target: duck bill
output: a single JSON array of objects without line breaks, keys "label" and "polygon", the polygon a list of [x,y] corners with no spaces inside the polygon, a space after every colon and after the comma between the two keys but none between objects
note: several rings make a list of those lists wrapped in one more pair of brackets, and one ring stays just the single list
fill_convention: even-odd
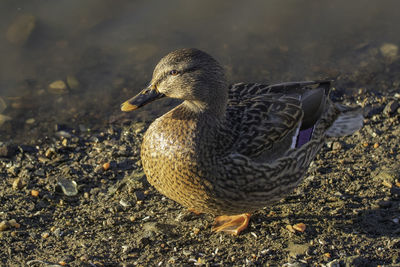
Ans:
[{"label": "duck bill", "polygon": [[127,112],[135,110],[149,103],[166,96],[163,94],[158,92],[155,87],[148,87],[144,89],[140,92],[140,93],[128,100],[124,102],[121,106],[121,110]]}]

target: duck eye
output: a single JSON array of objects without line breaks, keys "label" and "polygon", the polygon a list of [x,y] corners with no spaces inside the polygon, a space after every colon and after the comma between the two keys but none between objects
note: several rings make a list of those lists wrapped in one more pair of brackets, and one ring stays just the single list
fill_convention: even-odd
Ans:
[{"label": "duck eye", "polygon": [[171,75],[175,76],[179,74],[179,71],[175,70],[172,70],[168,73]]}]

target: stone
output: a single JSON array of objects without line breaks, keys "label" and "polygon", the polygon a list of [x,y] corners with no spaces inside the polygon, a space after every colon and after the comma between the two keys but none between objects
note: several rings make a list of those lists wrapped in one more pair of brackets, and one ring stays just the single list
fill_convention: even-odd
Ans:
[{"label": "stone", "polygon": [[6,115],[0,114],[0,126],[1,126],[6,122],[12,119],[11,117]]},{"label": "stone", "polygon": [[386,209],[391,207],[392,205],[392,201],[382,200],[380,201],[378,201],[378,206],[381,208]]},{"label": "stone", "polygon": [[25,121],[26,124],[30,124],[30,125],[35,123],[35,119],[34,118],[30,118]]},{"label": "stone", "polygon": [[8,223],[5,221],[1,221],[0,224],[0,231],[4,231],[8,229],[9,227]]},{"label": "stone", "polygon": [[145,199],[145,195],[143,191],[135,191],[134,194],[135,198],[137,201],[141,201]]},{"label": "stone", "polygon": [[400,106],[399,102],[395,100],[393,100],[389,102],[385,107],[383,111],[384,114],[388,116],[390,116],[394,114]]},{"label": "stone", "polygon": [[30,37],[36,26],[36,17],[32,15],[24,14],[16,17],[12,23],[9,26],[7,30],[6,37],[7,41],[8,41],[13,44],[18,45],[24,45]]},{"label": "stone", "polygon": [[49,84],[48,89],[49,92],[55,94],[64,94],[68,93],[68,89],[66,84],[65,82],[61,80],[57,80]]},{"label": "stone", "polygon": [[15,155],[17,151],[17,147],[13,145],[0,145],[0,157],[11,157]]},{"label": "stone", "polygon": [[332,150],[338,150],[342,149],[342,144],[340,142],[336,141],[334,142],[333,142],[332,146]]},{"label": "stone", "polygon": [[77,195],[78,191],[77,187],[77,183],[75,181],[66,179],[64,178],[59,178],[57,182],[58,187],[60,187],[63,193],[67,196],[73,196]]},{"label": "stone", "polygon": [[68,85],[68,86],[71,90],[75,90],[79,88],[80,86],[80,84],[76,77],[72,75],[68,75],[66,79],[66,81]]},{"label": "stone", "polygon": [[398,53],[398,46],[394,44],[390,43],[385,43],[380,47],[380,51],[382,55],[382,56],[390,60],[394,60],[397,57]]},{"label": "stone", "polygon": [[15,190],[19,190],[23,188],[24,184],[21,178],[17,178],[13,181],[12,188]]}]

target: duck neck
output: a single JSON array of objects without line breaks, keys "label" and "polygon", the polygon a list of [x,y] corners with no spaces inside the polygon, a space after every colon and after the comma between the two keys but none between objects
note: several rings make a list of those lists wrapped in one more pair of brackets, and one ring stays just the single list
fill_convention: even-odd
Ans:
[{"label": "duck neck", "polygon": [[195,114],[199,116],[205,115],[209,115],[218,119],[219,119],[223,118],[226,111],[226,101],[224,102],[219,102],[219,104],[213,103],[207,103],[200,101],[191,101],[187,100],[182,103],[185,108]]},{"label": "duck neck", "polygon": [[202,95],[198,95],[197,100],[186,100],[182,103],[187,109],[195,113],[200,115],[202,114],[207,115],[221,119],[225,116],[227,106],[228,98],[228,91],[226,88],[227,86],[225,82],[217,82],[219,83],[213,84],[212,88],[216,88],[213,90],[197,90],[203,92],[207,92],[207,94]]}]

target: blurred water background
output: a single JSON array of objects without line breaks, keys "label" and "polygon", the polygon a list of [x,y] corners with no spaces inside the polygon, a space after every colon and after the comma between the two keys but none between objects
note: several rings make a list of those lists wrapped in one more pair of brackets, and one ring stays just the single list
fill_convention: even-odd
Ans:
[{"label": "blurred water background", "polygon": [[[395,0],[369,1],[358,0],[318,1],[293,0],[247,1],[196,1],[174,0],[165,1],[123,0],[0,0],[0,141],[35,143],[37,139],[53,135],[57,128],[66,127],[86,131],[126,118],[119,110],[119,104],[136,93],[150,81],[153,67],[163,55],[174,49],[185,47],[195,47],[206,51],[218,59],[226,68],[230,82],[261,82],[265,83],[309,79],[337,78],[336,87],[345,92],[362,88],[366,90],[394,90],[399,88],[400,78],[398,48],[400,41],[400,2]],[[175,101],[163,100],[130,114],[128,118],[137,121],[152,120],[172,106]]]}]

